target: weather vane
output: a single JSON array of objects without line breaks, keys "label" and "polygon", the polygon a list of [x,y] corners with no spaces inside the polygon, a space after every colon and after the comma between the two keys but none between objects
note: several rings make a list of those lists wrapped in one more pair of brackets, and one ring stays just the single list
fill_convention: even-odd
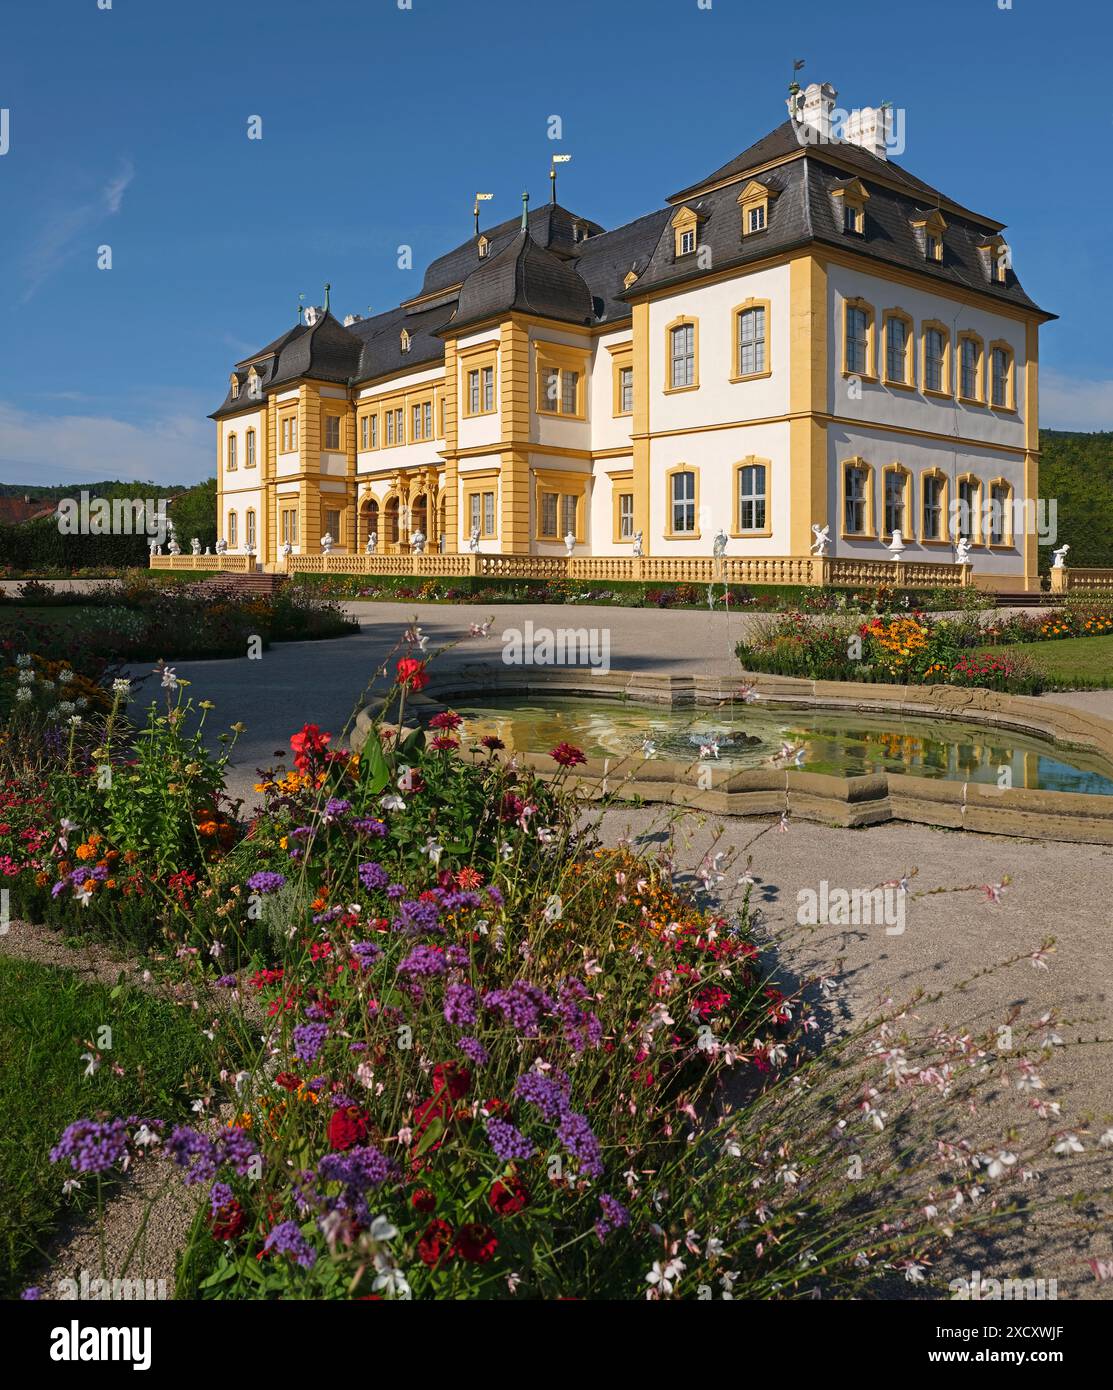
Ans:
[{"label": "weather vane", "polygon": [[570,162],[572,157],[571,154],[563,153],[565,154],[553,154],[549,174],[551,185],[551,203],[555,205],[557,200],[556,195],[556,180],[557,176],[556,165]]}]

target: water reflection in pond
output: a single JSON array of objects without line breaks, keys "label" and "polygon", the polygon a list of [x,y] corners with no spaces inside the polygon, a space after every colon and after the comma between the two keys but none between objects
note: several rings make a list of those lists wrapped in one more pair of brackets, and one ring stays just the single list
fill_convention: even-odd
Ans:
[{"label": "water reflection in pond", "polygon": [[657,756],[683,762],[716,761],[738,769],[767,767],[786,743],[792,747],[794,764],[809,771],[851,776],[885,771],[948,780],[978,782],[1023,788],[1113,795],[1109,767],[1084,752],[1062,750],[1035,737],[952,720],[913,719],[882,712],[872,715],[759,704],[674,709],[568,697],[507,697],[458,706],[468,741],[494,733],[512,750],[543,752],[566,740],[593,757],[643,756],[640,750],[648,739]]}]

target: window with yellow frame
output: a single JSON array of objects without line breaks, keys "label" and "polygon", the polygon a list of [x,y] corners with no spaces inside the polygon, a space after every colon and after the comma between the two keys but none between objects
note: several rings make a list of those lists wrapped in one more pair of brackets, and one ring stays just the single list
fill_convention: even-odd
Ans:
[{"label": "window with yellow frame", "polygon": [[732,351],[733,372],[730,379],[733,383],[754,379],[766,378],[771,375],[770,300],[750,298],[733,308],[732,313],[733,334]]},{"label": "window with yellow frame", "polygon": [[546,471],[535,474],[535,538],[539,540],[562,540],[570,531],[581,544],[585,539],[587,476],[570,473]]},{"label": "window with yellow frame", "polygon": [[322,449],[329,452],[339,452],[343,450],[343,417],[340,411],[325,408],[322,413]]},{"label": "window with yellow frame", "polygon": [[666,471],[665,478],[666,498],[665,537],[669,539],[692,540],[700,538],[700,489],[699,468],[686,464],[679,464]]},{"label": "window with yellow frame", "polygon": [[617,417],[631,415],[633,410],[633,343],[626,343],[609,348],[612,358],[612,416]]},{"label": "window with yellow frame", "polygon": [[926,319],[921,326],[922,357],[921,366],[921,378],[923,390],[926,395],[951,398],[953,391],[952,381],[951,336],[949,327],[940,321]]},{"label": "window with yellow frame", "polygon": [[914,389],[914,326],[912,317],[901,309],[886,309],[883,314],[884,380],[886,385]]},{"label": "window with yellow frame", "polygon": [[947,475],[939,469],[928,469],[921,474],[920,491],[920,522],[919,539],[922,544],[950,544],[949,513],[949,487]]},{"label": "window with yellow frame", "polygon": [[982,518],[982,481],[970,472],[956,479],[955,496],[953,507],[953,533],[956,538],[965,537],[974,545],[983,545]]},{"label": "window with yellow frame", "polygon": [[963,331],[958,336],[958,395],[960,400],[967,403],[981,405],[985,404],[983,380],[984,364],[984,348],[983,341],[979,335],[971,331]]},{"label": "window with yellow frame", "polygon": [[296,409],[279,412],[279,451],[283,453],[298,452],[298,418]]},{"label": "window with yellow frame", "polygon": [[699,389],[699,322],[697,318],[682,315],[665,326],[665,393],[670,394]]},{"label": "window with yellow frame", "polygon": [[586,390],[588,355],[586,351],[561,344],[535,342],[536,408],[539,414],[582,420],[586,419]]},{"label": "window with yellow frame", "polygon": [[748,456],[734,465],[733,472],[734,481],[733,492],[734,501],[732,534],[736,537],[766,537],[772,535],[770,486],[772,465],[768,459]]},{"label": "window with yellow frame", "polygon": [[990,481],[987,507],[986,528],[988,543],[991,548],[1012,548],[1014,543],[1013,532],[1013,486],[1007,479],[1000,477]]},{"label": "window with yellow frame", "polygon": [[842,535],[847,538],[874,538],[874,468],[859,456],[843,461],[841,468],[841,501]]},{"label": "window with yellow frame", "polygon": [[898,530],[904,538],[909,538],[913,533],[912,500],[912,476],[908,469],[898,463],[887,464],[883,471],[882,506],[882,539],[889,541]]},{"label": "window with yellow frame", "polygon": [[859,297],[845,300],[843,318],[844,326],[843,375],[876,380],[875,310],[869,302]]},{"label": "window with yellow frame", "polygon": [[635,523],[633,477],[632,470],[610,474],[612,493],[613,526],[612,537],[614,544],[632,544],[635,534]]},{"label": "window with yellow frame", "polygon": [[465,419],[495,413],[498,407],[497,378],[498,344],[484,343],[461,351],[458,356],[461,374],[461,413]]},{"label": "window with yellow frame", "polygon": [[1011,346],[1003,340],[995,340],[989,344],[988,352],[990,403],[995,410],[1012,411],[1016,410],[1015,383],[1015,355]]}]

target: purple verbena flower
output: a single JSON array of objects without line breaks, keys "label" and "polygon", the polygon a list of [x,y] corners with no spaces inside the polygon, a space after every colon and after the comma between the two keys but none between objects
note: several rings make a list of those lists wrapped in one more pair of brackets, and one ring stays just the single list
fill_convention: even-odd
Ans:
[{"label": "purple verbena flower", "polygon": [[476,1023],[478,1015],[478,995],[473,987],[465,983],[456,983],[448,986],[445,992],[444,1017],[449,1024],[459,1027],[470,1027]]},{"label": "purple verbena flower", "polygon": [[293,1055],[301,1062],[310,1063],[316,1060],[328,1035],[328,1026],[321,1023],[307,1023],[295,1027],[293,1034],[294,1050]]},{"label": "purple verbena flower", "polygon": [[264,1249],[269,1252],[273,1249],[289,1256],[303,1268],[311,1268],[317,1259],[316,1253],[309,1244],[294,1221],[288,1220],[273,1228],[264,1242]]},{"label": "purple verbena flower", "polygon": [[49,1156],[52,1163],[67,1159],[73,1171],[88,1173],[102,1173],[113,1167],[127,1156],[127,1127],[124,1120],[98,1121],[82,1119],[70,1124],[63,1132],[57,1145],[51,1148]]},{"label": "purple verbena flower", "polygon": [[378,863],[371,861],[363,863],[358,866],[358,874],[363,887],[369,891],[372,891],[386,887],[389,882],[389,876],[383,868]]},{"label": "purple verbena flower", "polygon": [[581,1174],[590,1177],[601,1177],[603,1172],[600,1144],[584,1115],[567,1109],[561,1118],[558,1130],[558,1137],[571,1157],[576,1160]]},{"label": "purple verbena flower", "polygon": [[263,870],[251,875],[247,881],[247,886],[254,891],[264,894],[272,893],[283,887],[287,881],[286,877],[280,873]]},{"label": "purple verbena flower", "polygon": [[480,1067],[486,1065],[489,1060],[489,1054],[486,1048],[474,1037],[467,1036],[459,1039],[457,1044],[460,1050],[475,1066]]},{"label": "purple verbena flower", "polygon": [[428,977],[446,973],[447,965],[443,951],[435,947],[427,945],[417,945],[398,966],[398,973],[412,975],[418,977]]},{"label": "purple verbena flower", "polygon": [[536,1151],[535,1145],[514,1126],[501,1118],[491,1116],[486,1119],[485,1125],[488,1139],[494,1152],[501,1162],[523,1161],[532,1157]]}]

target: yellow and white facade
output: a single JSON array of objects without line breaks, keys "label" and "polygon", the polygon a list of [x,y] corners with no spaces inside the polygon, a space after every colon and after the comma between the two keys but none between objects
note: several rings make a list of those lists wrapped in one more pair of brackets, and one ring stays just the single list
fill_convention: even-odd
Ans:
[{"label": "yellow and white facade", "polygon": [[[340,322],[324,310],[236,368],[216,419],[220,534],[232,552],[252,548],[260,563],[279,567],[285,554],[318,554],[327,532],[335,554],[364,554],[374,534],[377,554],[406,553],[420,531],[426,552],[530,555],[708,557],[722,532],[728,556],[807,556],[821,534],[830,557],[891,558],[897,530],[906,561],[954,562],[967,552],[978,582],[1005,589],[1037,589],[1038,334],[1049,317],[1020,288],[998,223],[961,208],[892,164],[876,141],[825,140],[800,129],[799,113],[758,144],[648,217],[610,233],[554,205],[496,227],[432,263],[422,294],[384,315]],[[821,123],[832,88],[806,94]]]}]

